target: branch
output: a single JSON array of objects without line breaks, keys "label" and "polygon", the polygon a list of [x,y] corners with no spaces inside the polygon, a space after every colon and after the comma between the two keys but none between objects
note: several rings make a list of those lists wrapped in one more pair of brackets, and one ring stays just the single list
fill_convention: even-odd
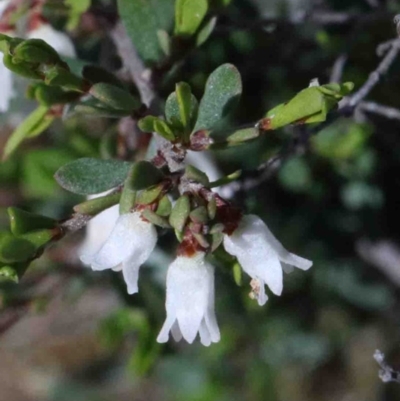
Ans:
[{"label": "branch", "polygon": [[346,54],[341,54],[336,60],[332,68],[331,74],[329,82],[334,83],[340,83],[343,73],[344,68],[346,64],[348,57]]},{"label": "branch", "polygon": [[63,230],[64,231],[64,235],[66,234],[73,233],[81,229],[86,226],[89,221],[95,216],[86,215],[78,213],[75,213],[71,218],[63,222],[60,226]]},{"label": "branch", "polygon": [[122,22],[118,22],[114,28],[110,33],[110,35],[117,49],[117,51],[123,63],[123,65],[129,72],[139,91],[142,101],[146,106],[150,107],[151,104],[156,97],[154,90],[151,83],[151,71],[146,68],[133,45],[131,40],[127,34]]},{"label": "branch", "polygon": [[375,102],[364,101],[359,104],[359,109],[362,111],[376,114],[387,118],[390,119],[400,120],[400,111],[399,109],[377,103]]},{"label": "branch", "polygon": [[399,38],[390,43],[390,48],[387,52],[385,56],[376,69],[376,70],[371,73],[368,79],[364,84],[354,95],[350,96],[345,106],[349,107],[354,109],[375,87],[379,83],[383,76],[387,74],[388,71],[399,54],[400,50],[400,38]]}]

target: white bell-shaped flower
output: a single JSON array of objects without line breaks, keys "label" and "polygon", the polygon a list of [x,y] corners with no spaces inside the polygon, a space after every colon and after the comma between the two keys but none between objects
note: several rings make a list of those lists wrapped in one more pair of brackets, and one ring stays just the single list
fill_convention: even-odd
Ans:
[{"label": "white bell-shaped flower", "polygon": [[[80,255],[93,255],[105,242],[109,236],[117,221],[119,216],[119,205],[117,204],[109,208],[98,214],[90,220],[86,226],[85,238],[82,244],[79,248],[77,252]],[[90,195],[86,198],[89,200],[104,196],[109,194],[109,191],[93,195]]]},{"label": "white bell-shaped flower", "polygon": [[128,289],[128,293],[131,294],[138,292],[138,278],[140,266],[148,259],[156,244],[157,238],[157,233],[155,227],[150,223],[142,220],[140,212],[136,212],[120,215],[109,237],[96,254],[81,255],[82,262],[91,266],[93,270],[99,271],[107,269],[112,269],[115,271],[122,271]]},{"label": "white bell-shaped flower", "polygon": [[51,25],[47,23],[42,23],[39,27],[32,30],[28,33],[27,38],[30,39],[42,39],[51,46],[61,55],[68,57],[75,58],[76,54],[74,46],[72,41],[69,36],[65,33],[60,31],[55,30]]},{"label": "white bell-shaped flower", "polygon": [[[277,295],[281,294],[283,287],[283,274],[282,269],[289,273],[291,266],[293,266],[303,270],[307,270],[312,266],[312,262],[287,251],[271,232],[265,223],[258,217],[254,215],[246,215],[242,219],[238,227],[232,235],[225,235],[224,240],[224,246],[226,251],[237,258],[243,269],[253,280],[253,293],[257,298],[259,305],[265,304],[268,298],[265,292],[264,284],[268,285],[272,292]],[[254,292],[254,286],[258,287]]]},{"label": "white bell-shaped flower", "polygon": [[199,332],[201,344],[208,346],[213,342],[218,342],[220,339],[220,334],[214,311],[214,267],[204,261],[204,253],[199,252],[192,257],[178,256],[168,269],[167,278],[166,310],[167,314],[166,320],[158,336],[157,341],[161,343],[168,342],[170,331],[175,341],[180,341],[183,337],[188,343],[192,343]]}]

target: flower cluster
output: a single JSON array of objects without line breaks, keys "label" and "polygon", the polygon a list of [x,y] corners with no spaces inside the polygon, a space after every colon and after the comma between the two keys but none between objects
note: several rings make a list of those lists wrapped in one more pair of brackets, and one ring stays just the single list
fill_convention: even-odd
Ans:
[{"label": "flower cluster", "polygon": [[[220,340],[220,334],[214,310],[214,267],[206,261],[206,255],[210,250],[203,241],[196,241],[195,231],[206,232],[204,224],[198,228],[192,221],[187,223],[178,251],[178,256],[169,266],[167,274],[166,307],[167,317],[157,339],[161,343],[168,341],[170,332],[176,341],[184,339],[189,343],[193,342],[198,333],[202,344],[207,346]],[[221,242],[228,253],[236,257],[242,268],[252,279],[252,296],[257,299],[259,305],[264,305],[268,298],[265,292],[266,284],[275,295],[280,295],[283,287],[283,271],[289,272],[294,267],[304,270],[311,268],[312,262],[288,252],[274,236],[263,221],[255,215],[240,215],[217,195],[213,195],[219,200],[216,214],[219,218],[219,224],[224,225]],[[130,295],[138,292],[139,267],[148,259],[156,244],[157,234],[155,226],[144,217],[143,209],[137,208],[132,212],[120,215],[109,237],[96,253],[82,255],[81,260],[96,270],[110,269],[122,272]],[[100,228],[94,224],[89,231],[95,231]],[[104,223],[99,215],[98,225]]]}]

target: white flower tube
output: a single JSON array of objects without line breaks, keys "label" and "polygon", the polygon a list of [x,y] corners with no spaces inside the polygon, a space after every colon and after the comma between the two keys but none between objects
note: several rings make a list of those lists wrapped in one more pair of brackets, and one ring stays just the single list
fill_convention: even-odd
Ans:
[{"label": "white flower tube", "polygon": [[238,227],[231,236],[225,235],[224,240],[224,246],[226,251],[237,258],[243,269],[246,273],[260,284],[258,293],[256,293],[259,305],[265,304],[268,298],[265,293],[264,284],[268,285],[272,292],[277,295],[281,294],[283,286],[283,276],[282,269],[289,271],[291,266],[304,270],[308,269],[312,266],[312,262],[308,260],[288,252],[274,236],[264,222],[258,217],[254,215],[246,215],[242,219]]},{"label": "white flower tube", "polygon": [[214,311],[214,268],[204,261],[204,253],[199,252],[192,257],[178,256],[175,260],[169,267],[167,275],[167,284],[166,307],[167,317],[157,339],[158,342],[163,343],[168,341],[170,331],[175,341],[180,341],[182,337],[189,343],[193,342],[199,332],[201,344],[207,346],[220,340],[220,334]]},{"label": "white flower tube", "polygon": [[156,244],[157,238],[157,234],[156,230],[152,224],[142,220],[140,213],[136,212],[120,215],[110,235],[98,252],[93,255],[81,255],[82,262],[91,266],[93,270],[99,271],[107,269],[112,269],[115,271],[122,271],[128,289],[128,293],[131,294],[138,292],[138,278],[140,266],[148,259]]},{"label": "white flower tube", "polygon": [[28,39],[42,39],[56,50],[60,54],[67,57],[75,58],[76,54],[74,46],[72,41],[67,34],[60,31],[55,30],[50,24],[44,23],[37,28],[30,31],[27,36]]},{"label": "white flower tube", "polygon": [[[103,211],[91,219],[86,226],[85,238],[78,251],[78,254],[85,255],[93,255],[105,242],[111,233],[119,217],[119,205],[117,204]],[[94,196],[88,196],[89,200],[108,194],[104,193]]]}]

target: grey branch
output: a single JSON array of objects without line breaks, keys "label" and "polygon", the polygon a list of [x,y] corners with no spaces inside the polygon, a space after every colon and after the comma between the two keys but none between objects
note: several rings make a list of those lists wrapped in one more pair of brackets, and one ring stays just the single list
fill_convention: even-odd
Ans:
[{"label": "grey branch", "polygon": [[78,213],[76,213],[69,219],[65,221],[60,225],[64,232],[66,234],[75,232],[81,229],[86,226],[93,216],[86,215]]},{"label": "grey branch", "polygon": [[353,108],[359,104],[375,87],[379,83],[383,76],[387,74],[388,71],[399,54],[400,50],[400,39],[396,39],[395,41],[391,42],[390,48],[387,52],[385,56],[378,66],[375,71],[372,72],[367,80],[364,84],[354,95],[350,96],[347,102],[346,101],[346,106],[349,106]]},{"label": "grey branch", "polygon": [[330,79],[331,84],[332,83],[337,83],[341,82],[341,80],[343,73],[344,68],[346,64],[348,58],[346,54],[341,54],[336,60],[332,68]]},{"label": "grey branch", "polygon": [[387,364],[385,360],[385,356],[380,350],[376,350],[373,356],[381,368],[379,372],[379,376],[382,381],[386,383],[389,382],[395,382],[400,383],[400,372],[397,371],[392,368]]},{"label": "grey branch", "polygon": [[361,111],[375,114],[380,115],[389,119],[391,119],[400,120],[400,111],[399,109],[377,103],[375,102],[364,101],[360,103],[359,108]]},{"label": "grey branch", "polygon": [[155,98],[155,93],[152,87],[151,80],[151,71],[145,68],[144,64],[133,45],[122,23],[118,22],[110,34],[110,35],[116,46],[118,53],[121,58],[123,65],[128,71],[137,87],[141,96],[142,102],[149,107]]}]

